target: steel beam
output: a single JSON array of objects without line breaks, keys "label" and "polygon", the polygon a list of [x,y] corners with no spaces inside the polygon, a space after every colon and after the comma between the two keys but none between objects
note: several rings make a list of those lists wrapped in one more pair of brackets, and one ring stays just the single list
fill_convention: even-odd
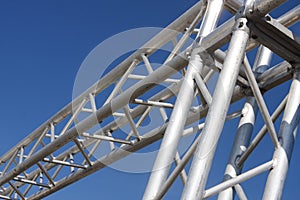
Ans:
[{"label": "steel beam", "polygon": [[273,169],[269,174],[264,193],[263,200],[270,200],[281,199],[283,189],[290,161],[292,154],[300,118],[300,72],[299,68],[297,68],[291,86],[284,114],[280,128],[279,138],[280,142],[280,146],[275,150],[273,158],[275,165]]}]

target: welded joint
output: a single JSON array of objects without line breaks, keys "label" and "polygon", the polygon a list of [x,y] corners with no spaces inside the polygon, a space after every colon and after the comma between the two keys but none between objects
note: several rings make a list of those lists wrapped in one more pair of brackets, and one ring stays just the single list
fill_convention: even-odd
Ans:
[{"label": "welded joint", "polygon": [[[199,55],[202,63],[207,67],[208,67],[214,70],[215,71],[219,71],[218,67],[216,66],[215,61],[212,55],[204,48],[200,46],[195,48],[194,48],[192,52],[188,52],[185,54],[191,58],[195,56],[195,55]],[[197,69],[196,71],[198,71]]]},{"label": "welded joint", "polygon": [[248,20],[244,17],[241,17],[237,19],[235,24],[233,28],[233,32],[239,30],[243,31],[248,32],[248,28],[249,29],[247,24]]},{"label": "welded joint", "polygon": [[289,69],[294,71],[294,74],[296,72],[300,72],[300,63],[295,63],[289,66],[291,67],[287,69],[289,70]]}]

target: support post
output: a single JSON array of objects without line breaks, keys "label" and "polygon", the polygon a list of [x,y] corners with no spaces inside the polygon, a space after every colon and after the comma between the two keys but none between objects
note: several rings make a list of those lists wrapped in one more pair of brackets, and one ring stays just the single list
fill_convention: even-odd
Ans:
[{"label": "support post", "polygon": [[[224,177],[224,181],[228,180],[240,174],[242,169],[242,165],[238,165],[238,160],[244,152],[245,152],[249,145],[253,130],[256,116],[258,111],[258,107],[255,98],[252,96],[248,96],[242,112],[242,115],[235,138],[232,148],[230,156],[225,172]],[[271,51],[265,47],[261,46],[258,51],[254,65],[253,70],[259,74],[265,71],[269,67],[272,55]],[[234,199],[234,192],[233,188],[229,188],[221,192],[218,197],[218,200],[230,200]]]},{"label": "support post", "polygon": [[203,196],[204,190],[218,141],[223,127],[235,84],[237,79],[240,67],[244,58],[246,46],[249,38],[249,30],[246,24],[247,22],[246,18],[238,18],[234,27],[232,38],[229,47],[228,53],[225,59],[223,67],[219,77],[213,97],[212,103],[207,116],[201,139],[196,150],[189,174],[187,183],[184,189],[181,199],[184,200],[192,200],[201,199]]},{"label": "support post", "polygon": [[274,200],[281,199],[283,189],[293,149],[294,143],[296,137],[300,116],[300,72],[299,67],[295,72],[291,86],[283,118],[281,124],[279,133],[279,137],[280,145],[275,151],[273,157],[275,164],[268,177],[263,197],[263,200]]},{"label": "support post", "polygon": [[[254,97],[248,97],[244,106],[242,113],[243,113],[241,118],[240,121],[233,145],[228,163],[226,167],[226,168],[223,180],[226,181],[239,175],[242,169],[242,166],[237,165],[237,161],[238,159],[244,152],[248,146],[250,141],[254,126],[256,116],[258,109],[257,104]],[[234,197],[234,192],[233,188],[228,188],[220,193],[218,199],[219,200],[232,200]]]},{"label": "support post", "polygon": [[[187,71],[175,103],[173,111],[171,115],[169,124],[166,130],[158,153],[143,197],[143,200],[147,200],[154,199],[159,192],[162,186],[166,180],[172,163],[177,151],[177,147],[183,132],[186,121],[194,96],[195,84],[194,80],[195,74],[201,73],[204,64],[200,56],[197,52],[193,51],[190,59]],[[201,44],[201,38],[205,36],[211,32],[216,26],[223,6],[223,0],[209,0],[205,14],[201,25],[199,34],[200,42]]]}]

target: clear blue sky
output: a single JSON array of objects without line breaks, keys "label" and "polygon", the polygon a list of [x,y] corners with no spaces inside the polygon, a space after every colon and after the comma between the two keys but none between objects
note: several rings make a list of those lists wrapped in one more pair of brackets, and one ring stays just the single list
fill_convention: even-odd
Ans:
[{"label": "clear blue sky", "polygon": [[[5,0],[0,2],[0,86],[2,95],[0,99],[1,111],[1,129],[0,154],[5,152],[60,109],[72,99],[72,90],[76,74],[83,60],[92,49],[102,41],[111,36],[125,30],[142,27],[164,27],[198,1],[194,0],[179,1],[169,0],[140,1],[136,0],[127,1],[119,0],[112,1],[82,0],[65,0],[23,1],[19,0],[13,1]],[[92,175],[46,198],[47,200],[68,199],[78,200],[85,199],[140,199],[145,189],[149,174],[130,174],[107,168]],[[296,142],[292,163],[288,178],[284,199],[293,199],[300,194],[300,178],[299,169],[300,165],[299,146]],[[221,180],[217,176],[221,177],[225,167],[220,165],[227,161],[233,135],[231,131],[235,128],[237,121],[226,127],[227,132],[220,137],[225,141],[221,144],[228,152],[218,149],[217,156],[218,163],[214,165],[213,170],[216,170],[208,184],[212,185]],[[259,199],[262,191],[262,185],[251,179],[245,189],[250,199]],[[280,91],[287,88],[286,85],[265,95],[267,99],[276,99],[270,106],[271,112],[285,93]],[[266,161],[271,158],[270,138],[266,138],[260,150],[266,156],[260,159]],[[166,199],[178,199],[181,191],[181,184],[179,180],[168,194]],[[297,4],[297,0],[292,0],[292,6],[282,7],[281,12]],[[259,163],[254,157],[249,163]],[[293,29],[300,34],[299,26]],[[265,175],[259,177],[265,180]]]}]

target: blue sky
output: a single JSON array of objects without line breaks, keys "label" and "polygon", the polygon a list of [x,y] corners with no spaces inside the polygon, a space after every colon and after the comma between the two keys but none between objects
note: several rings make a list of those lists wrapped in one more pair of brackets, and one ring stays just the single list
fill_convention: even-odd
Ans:
[{"label": "blue sky", "polygon": [[[0,82],[2,95],[0,99],[1,111],[1,131],[0,154],[4,153],[71,100],[74,81],[78,70],[82,62],[89,52],[101,42],[114,34],[130,29],[142,27],[165,27],[196,2],[195,0],[180,1],[167,0],[141,1],[135,0],[127,1],[117,0],[113,1],[79,0],[10,1],[6,0],[0,2]],[[148,179],[149,173],[137,174],[126,173],[106,168],[46,198],[50,200],[65,199],[113,199],[140,199],[144,191]],[[296,142],[292,163],[285,190],[284,199],[292,199],[292,197],[299,196],[300,176],[298,169],[300,165],[299,146]],[[215,173],[208,184],[212,185],[218,182],[217,175],[221,175],[225,168],[219,164],[226,162],[229,153],[223,153],[223,147],[229,151],[233,134],[230,130],[234,129],[238,121],[233,121],[231,125],[226,125],[226,129],[229,134],[223,134],[221,138],[222,142],[215,159],[220,161],[213,166]],[[269,108],[271,112],[274,108],[285,94],[283,90],[289,86],[285,85],[266,94],[266,99],[274,99]],[[258,199],[262,192],[261,185],[254,180],[250,180],[246,189],[250,199]],[[260,150],[264,153],[265,157],[261,156],[264,161],[272,155],[270,143],[270,139],[266,137]],[[165,199],[178,199],[181,191],[181,184],[178,180]],[[293,0],[290,7],[282,7],[281,12],[297,4],[296,0]],[[292,28],[299,34],[299,25],[298,28]],[[250,158],[249,163],[258,161]],[[260,176],[262,181],[266,176]],[[278,17],[278,12],[273,14]],[[278,58],[273,64],[279,61]]]}]

